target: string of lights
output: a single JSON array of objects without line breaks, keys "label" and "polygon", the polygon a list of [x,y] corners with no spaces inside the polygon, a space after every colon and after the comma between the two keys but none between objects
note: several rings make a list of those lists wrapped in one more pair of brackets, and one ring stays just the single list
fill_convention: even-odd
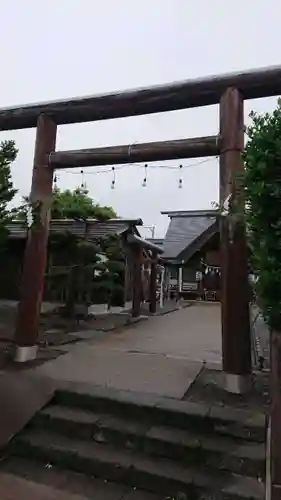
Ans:
[{"label": "string of lights", "polygon": [[[131,163],[115,166],[109,166],[108,168],[98,169],[95,168],[95,171],[89,171],[88,169],[76,170],[60,169],[60,171],[66,174],[75,175],[81,175],[81,189],[87,189],[87,186],[85,176],[93,175],[108,174],[112,174],[111,189],[116,189],[116,176],[117,172],[125,168],[132,167],[144,170],[144,175],[142,183],[142,187],[146,187],[148,183],[148,169],[166,169],[176,171],[178,172],[178,188],[181,189],[183,188],[183,171],[189,168],[191,168],[208,162],[213,161],[214,157],[209,157],[202,160],[187,164],[173,165],[155,165]],[[59,178],[57,173],[54,179],[54,186],[57,187]]]},{"label": "string of lights", "polygon": [[[79,170],[79,171],[72,169],[71,170],[67,169],[60,169],[60,172],[62,172],[73,175],[81,175],[82,172],[85,175],[98,175],[112,172],[113,167],[109,166],[109,167],[98,170],[95,166],[95,171],[91,170],[91,172],[88,168],[85,170]],[[180,166],[176,165],[153,165],[145,164],[146,169],[155,169],[159,168],[163,169],[178,170]],[[195,162],[185,165],[180,165],[181,169],[186,169],[212,161],[215,157],[210,157],[203,160]],[[118,171],[129,167],[144,168],[144,164],[132,163],[127,163],[129,164],[119,165],[114,167],[114,171]]]}]

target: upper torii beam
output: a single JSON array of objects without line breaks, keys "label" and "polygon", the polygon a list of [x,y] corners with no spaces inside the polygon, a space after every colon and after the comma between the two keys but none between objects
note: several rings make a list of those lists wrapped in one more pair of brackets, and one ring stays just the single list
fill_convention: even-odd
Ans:
[{"label": "upper torii beam", "polygon": [[192,79],[155,86],[81,97],[0,108],[0,130],[13,130],[37,127],[37,120],[40,115],[48,115],[57,125],[86,122],[149,114],[218,104],[222,95],[227,88],[235,88],[239,90],[244,100],[281,95],[281,66],[274,66],[257,69]]}]

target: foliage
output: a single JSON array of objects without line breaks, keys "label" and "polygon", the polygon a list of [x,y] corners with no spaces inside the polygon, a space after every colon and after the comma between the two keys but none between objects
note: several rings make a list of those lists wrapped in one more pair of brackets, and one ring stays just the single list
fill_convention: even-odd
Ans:
[{"label": "foliage", "polygon": [[[120,247],[120,238],[116,235],[111,235],[92,241],[80,239],[67,232],[64,234],[55,234],[50,237],[49,242],[51,254],[59,256],[64,269],[58,278],[57,274],[48,278],[53,289],[58,288],[59,279],[67,291],[67,301],[66,308],[69,314],[73,314],[75,302],[92,303],[96,301],[110,302],[118,289],[124,273],[123,254]],[[104,207],[97,204],[89,197],[88,192],[80,188],[73,191],[62,191],[55,189],[53,195],[52,219],[59,219],[74,218],[78,220],[85,220],[92,218],[102,221],[117,217],[112,207]],[[24,216],[27,206],[28,200],[25,200],[25,206],[21,207],[20,218]]]},{"label": "foliage", "polygon": [[73,191],[68,190],[62,191],[56,188],[53,194],[52,218],[56,219],[75,218],[83,219],[92,218],[102,221],[116,217],[116,214],[112,208],[94,203],[93,199],[89,195],[87,190],[81,188],[77,188]]},{"label": "foliage", "polygon": [[121,247],[120,237],[113,235],[109,235],[94,242],[80,239],[69,233],[57,234],[50,240],[50,249],[53,257],[59,259],[62,266],[60,274],[50,275],[48,279],[48,284],[53,290],[60,289],[59,284],[63,285],[66,291],[66,310],[67,314],[72,315],[74,311],[76,303],[84,304],[99,303],[118,304],[124,300],[124,273],[125,269],[123,253]]},{"label": "foliage", "polygon": [[[120,278],[124,272],[122,265],[123,255],[120,246],[120,238],[113,234],[95,241],[91,241],[79,238],[67,232],[63,234],[52,234],[49,239],[49,253],[60,262],[61,272],[52,274],[47,277],[47,285],[56,293],[63,287],[66,291],[66,311],[69,315],[73,314],[75,303],[92,303],[97,300],[110,301],[119,286]],[[90,197],[88,191],[82,188],[77,188],[73,191],[54,188],[51,215],[51,219],[74,219],[84,221],[88,219],[95,219],[99,221],[105,221],[111,218],[116,218],[116,214],[111,207],[101,206]],[[27,196],[17,211],[17,217],[22,220],[27,220],[27,215],[31,205]],[[118,269],[111,269],[117,260]]]},{"label": "foliage", "polygon": [[7,232],[6,227],[11,218],[11,213],[8,207],[9,203],[13,200],[14,197],[17,192],[17,190],[13,188],[13,184],[11,174],[11,165],[15,160],[17,156],[18,151],[15,146],[15,141],[3,141],[0,145],[0,241],[2,246],[5,236],[6,238]]},{"label": "foliage", "polygon": [[247,130],[248,140],[244,152],[245,167],[244,182],[246,207],[245,211],[248,237],[252,252],[253,268],[258,277],[257,288],[257,293],[265,320],[272,329],[281,330],[281,263],[280,259],[281,251],[281,103],[279,102],[273,113],[257,114],[253,112],[250,115],[252,121]]},{"label": "foliage", "polygon": [[[51,215],[52,219],[78,219],[85,220],[90,218],[102,221],[112,218],[116,218],[116,214],[111,207],[101,206],[93,201],[87,190],[81,188],[77,188],[73,191],[69,190],[62,190],[55,188],[53,192],[52,210]],[[22,206],[18,207],[17,216],[21,220],[26,218],[29,202],[28,197],[24,197]]]}]

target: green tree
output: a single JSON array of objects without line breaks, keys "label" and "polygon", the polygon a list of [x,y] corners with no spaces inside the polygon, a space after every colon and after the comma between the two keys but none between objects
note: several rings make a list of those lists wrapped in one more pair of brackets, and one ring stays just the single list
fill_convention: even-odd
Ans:
[{"label": "green tree", "polygon": [[64,218],[82,218],[80,219],[95,218],[98,220],[105,220],[116,217],[116,213],[114,212],[113,208],[105,206],[101,206],[93,201],[93,199],[89,196],[89,192],[82,188],[77,188],[73,191],[69,190],[62,190],[55,188],[53,195],[52,217],[55,219]]},{"label": "green tree", "polygon": [[[50,273],[47,277],[47,282],[50,288],[56,293],[63,285],[67,290],[66,306],[63,311],[70,316],[74,314],[76,302],[92,303],[94,297],[98,297],[102,300],[111,302],[113,296],[123,297],[122,278],[124,271],[123,255],[119,237],[109,235],[94,242],[80,239],[70,234],[52,234],[49,239],[49,246],[50,252],[62,256],[61,260],[65,262],[65,269],[59,274]],[[95,219],[99,221],[104,221],[117,216],[113,208],[99,205],[93,201],[87,190],[80,188],[73,190],[62,190],[55,188],[53,192],[53,199],[51,215],[51,219],[75,219],[80,220]],[[26,220],[26,215],[29,205],[28,197],[24,197],[22,205],[17,210],[17,219]]]},{"label": "green tree", "polygon": [[[85,220],[91,218],[103,221],[111,218],[115,218],[116,214],[111,207],[101,206],[95,202],[89,195],[88,191],[81,188],[77,188],[73,191],[69,190],[62,190],[55,188],[53,192],[52,210],[51,215],[52,219],[80,219]],[[18,209],[18,218],[25,219],[28,206],[28,197],[23,198],[23,204]]]},{"label": "green tree", "polygon": [[257,294],[264,317],[270,328],[281,331],[281,263],[280,259],[281,251],[281,105],[280,100],[275,110],[271,113],[259,114],[251,112],[251,123],[247,130],[248,140],[246,144],[244,157],[245,165],[244,183],[246,207],[245,211],[247,230],[252,257],[253,267],[258,277],[257,288]]},{"label": "green tree", "polygon": [[7,236],[7,231],[6,227],[11,219],[11,212],[9,209],[9,204],[13,199],[17,191],[13,186],[12,178],[11,173],[11,165],[15,160],[17,156],[18,151],[15,146],[15,142],[10,140],[8,141],[3,141],[0,145],[0,244],[2,248],[2,246],[6,236]]}]

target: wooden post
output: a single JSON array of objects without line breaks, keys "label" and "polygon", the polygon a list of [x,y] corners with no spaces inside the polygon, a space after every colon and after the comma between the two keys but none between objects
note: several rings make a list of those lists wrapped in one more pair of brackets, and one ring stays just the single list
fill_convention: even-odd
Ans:
[{"label": "wooden post", "polygon": [[129,298],[129,292],[130,276],[128,258],[126,254],[125,257],[125,261],[124,280],[124,304],[126,307],[126,304]]},{"label": "wooden post", "polygon": [[139,245],[132,245],[133,257],[133,298],[132,313],[132,317],[140,317],[140,311],[142,299],[142,247]]},{"label": "wooden post", "polygon": [[179,302],[181,297],[182,289],[182,268],[180,264],[177,270],[177,289],[176,298],[178,304]]},{"label": "wooden post", "polygon": [[16,349],[15,356],[15,360],[19,362],[25,362],[36,358],[38,338],[39,321],[43,291],[45,266],[46,266],[48,234],[52,194],[53,173],[52,168],[48,166],[48,157],[49,153],[55,150],[57,125],[47,116],[40,115],[38,119],[33,172],[30,201],[35,208],[36,205],[34,222],[28,231],[24,260],[20,301],[19,305],[15,336]]},{"label": "wooden post", "polygon": [[[222,288],[222,347],[223,367],[226,377],[226,389],[231,392],[240,393],[247,391],[250,387],[251,359],[250,321],[249,308],[249,292],[246,237],[244,224],[240,222],[236,224],[232,219],[234,226],[230,227],[231,223],[227,217],[222,217],[221,226]],[[241,93],[236,88],[228,88],[222,96],[220,103],[220,139],[221,143],[220,162],[220,200],[222,204],[231,193],[233,201],[243,195],[239,187],[238,173],[243,171],[244,166],[241,153],[244,147],[244,132],[243,99]]]},{"label": "wooden post", "polygon": [[157,254],[156,252],[152,252],[151,268],[150,279],[150,292],[149,309],[150,313],[155,314],[156,312],[156,306],[157,302],[156,297],[156,291],[157,271],[157,267],[156,269],[157,263]]},{"label": "wooden post", "polygon": [[159,303],[160,309],[162,309],[164,305],[164,295],[165,277],[165,269],[163,266],[161,270],[160,287],[160,298]]},{"label": "wooden post", "polygon": [[178,284],[179,296],[182,292],[182,288],[183,272],[183,268],[182,266],[183,265],[179,266],[178,273]]}]

